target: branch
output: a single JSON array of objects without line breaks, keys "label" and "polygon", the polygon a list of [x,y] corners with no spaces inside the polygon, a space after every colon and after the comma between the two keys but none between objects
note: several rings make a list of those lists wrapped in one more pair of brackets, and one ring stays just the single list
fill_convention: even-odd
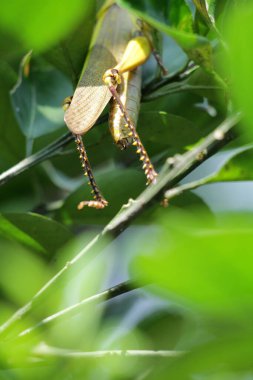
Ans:
[{"label": "branch", "polygon": [[12,167],[0,175],[0,185],[2,185],[19,174],[28,169],[53,156],[70,142],[73,138],[72,134],[69,132],[38,152],[22,160]]},{"label": "branch", "polygon": [[102,234],[113,233],[119,233],[127,227],[142,211],[156,199],[163,195],[164,190],[172,187],[209,157],[220,149],[230,141],[231,141],[231,136],[229,136],[229,131],[241,120],[241,115],[239,113],[228,118],[218,127],[197,145],[195,148],[181,156],[176,156],[172,165],[171,159],[168,159],[162,171],[158,177],[157,183],[148,187],[127,209],[116,216],[105,228]]},{"label": "branch", "polygon": [[86,359],[94,359],[112,357],[158,357],[173,358],[182,356],[186,351],[170,350],[111,350],[95,351],[89,352],[77,351],[55,347],[49,346],[44,343],[40,343],[34,350],[33,348],[32,354],[43,358],[49,358],[54,357],[63,358]]},{"label": "branch", "polygon": [[112,299],[118,296],[136,289],[139,287],[131,282],[123,282],[113,287],[111,287],[104,291],[87,298],[83,299],[83,300],[52,315],[44,319],[35,325],[21,332],[18,336],[23,337],[28,335],[34,331],[52,322],[61,320],[71,316],[75,315],[83,310],[87,304],[102,302],[108,300]]},{"label": "branch", "polygon": [[100,234],[99,234],[70,261],[66,263],[64,267],[50,280],[44,286],[29,302],[10,317],[0,328],[0,335],[6,335],[15,325],[18,320],[30,313],[34,306],[46,296],[53,284],[56,284],[71,267],[82,267],[86,260],[93,258],[108,242],[111,236],[116,236],[123,232],[126,228],[143,210],[151,205],[156,199],[160,199],[163,195],[164,190],[172,187],[209,157],[231,140],[231,134],[229,137],[229,131],[242,119],[239,113],[228,118],[218,127],[197,145],[195,148],[181,156],[179,159],[175,159],[172,166],[171,160],[167,160],[164,168],[159,176],[156,184],[148,187],[135,201],[129,202],[109,223]]},{"label": "branch", "polygon": [[[12,167],[6,171],[0,174],[0,185],[4,184],[21,173],[25,171],[51,157],[58,153],[73,140],[73,136],[70,131],[55,141],[39,151],[26,158],[22,160]],[[93,127],[101,124],[106,121],[107,115],[103,115],[105,116],[100,117],[97,121]]]}]

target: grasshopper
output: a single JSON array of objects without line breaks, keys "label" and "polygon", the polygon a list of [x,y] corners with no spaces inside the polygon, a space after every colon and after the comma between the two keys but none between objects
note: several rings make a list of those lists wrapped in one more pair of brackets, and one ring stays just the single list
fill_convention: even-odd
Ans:
[{"label": "grasshopper", "polygon": [[153,49],[149,32],[144,31],[143,24],[112,1],[107,1],[98,14],[98,20],[93,34],[89,51],[76,89],[72,98],[66,98],[64,107],[66,111],[64,117],[65,123],[74,136],[84,174],[89,180],[89,184],[92,189],[94,200],[80,202],[77,209],[81,209],[85,206],[103,209],[108,203],[103,196],[96,183],[81,136],[85,134],[95,123],[98,117],[112,98],[109,120],[110,131],[115,142],[122,150],[131,144],[136,145],[137,152],[140,156],[147,179],[147,184],[155,183],[157,174],[144,147],[136,130],[135,125],[137,121],[141,94],[141,66],[149,57]]}]

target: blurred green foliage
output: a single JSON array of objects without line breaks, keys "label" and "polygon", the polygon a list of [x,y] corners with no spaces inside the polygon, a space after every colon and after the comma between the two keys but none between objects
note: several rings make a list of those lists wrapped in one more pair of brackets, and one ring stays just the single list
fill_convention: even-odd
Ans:
[{"label": "blurred green foliage", "polygon": [[250,2],[244,2],[240,8],[234,7],[230,10],[230,17],[227,21],[227,26],[225,32],[230,48],[229,54],[227,55],[226,66],[224,70],[231,73],[231,78],[230,78],[233,97],[237,106],[241,108],[245,115],[245,119],[248,127],[248,132],[252,137],[252,124],[253,116],[251,102],[251,88],[253,81],[252,67],[253,61],[253,55],[251,50],[249,47],[251,43],[251,39],[253,28],[251,20],[253,13],[253,4]]},{"label": "blurred green foliage", "polygon": [[[246,380],[253,379],[252,364],[252,235],[252,198],[246,199],[244,193],[236,195],[238,200],[245,197],[249,213],[214,213],[207,202],[193,192],[186,191],[169,201],[169,208],[161,207],[160,200],[155,200],[122,235],[101,242],[96,236],[131,198],[135,198],[145,189],[145,179],[133,149],[120,152],[112,142],[106,122],[89,131],[84,139],[97,182],[111,205],[103,210],[86,209],[80,212],[75,208],[79,201],[89,198],[89,190],[80,173],[80,166],[72,143],[44,162],[1,185],[0,212],[0,325],[4,323],[26,304],[30,305],[25,315],[16,314],[16,319],[7,335],[0,335],[0,380],[69,379],[105,379]],[[252,181],[252,132],[253,118],[251,102],[252,74],[252,56],[251,45],[253,8],[250,1],[154,0],[119,0],[118,4],[148,22],[160,32],[163,60],[170,73],[163,85],[156,87],[160,82],[154,62],[150,59],[143,67],[143,97],[138,124],[138,132],[156,167],[160,169],[168,157],[181,155],[202,140],[233,111],[243,111],[244,118],[229,147],[213,156],[213,164],[207,169],[200,166],[200,179],[207,183],[224,181]],[[0,4],[0,168],[3,172],[43,148],[66,132],[61,107],[62,100],[73,92],[87,54],[97,11],[102,1],[45,1],[14,0]],[[110,300],[101,291],[130,278],[140,289],[126,292]],[[209,196],[219,199],[213,183]],[[92,239],[98,239],[94,248],[86,252]],[[55,273],[61,273],[54,283]],[[235,192],[231,182],[230,193]]]},{"label": "blurred green foliage", "polygon": [[19,49],[34,49],[40,51],[47,49],[69,33],[81,19],[83,14],[89,14],[90,10],[93,6],[93,1],[88,1],[84,2],[80,0],[75,0],[70,3],[66,1],[38,1],[35,3],[30,0],[19,1],[3,4],[0,17],[1,33],[7,40],[3,39],[3,51],[14,54],[14,50],[12,50],[10,45],[6,43],[9,39],[14,47],[19,46]]}]

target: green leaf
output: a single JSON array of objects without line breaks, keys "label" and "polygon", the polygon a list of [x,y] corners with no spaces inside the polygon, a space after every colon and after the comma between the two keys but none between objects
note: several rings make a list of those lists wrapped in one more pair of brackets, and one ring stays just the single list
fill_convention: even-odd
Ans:
[{"label": "green leaf", "polygon": [[[150,94],[144,95],[144,100],[149,101],[164,96],[168,95],[172,95],[176,93],[188,92],[189,93],[197,94],[206,98],[217,101],[220,94],[223,89],[219,86],[215,82],[212,77],[205,72],[204,71],[197,70],[197,72],[191,75],[190,79],[183,81],[170,83],[163,86],[157,90],[151,92]],[[206,74],[203,76],[203,71]],[[223,103],[220,101],[221,105]]]},{"label": "green leaf", "polygon": [[153,150],[157,146],[161,152],[161,148],[173,149],[173,151],[178,153],[184,150],[188,146],[193,144],[206,134],[206,130],[201,130],[198,125],[196,125],[191,121],[184,117],[178,115],[174,115],[165,111],[148,111],[148,107],[146,106],[140,114],[139,123],[140,137],[141,135],[145,144],[149,147],[148,151]]},{"label": "green leaf", "polygon": [[216,164],[213,168],[213,172],[209,175],[199,180],[198,185],[199,186],[204,185],[209,183],[229,181],[249,181],[253,179],[252,171],[253,153],[253,145],[248,145],[246,146],[229,150],[216,155],[215,160],[218,161],[218,167]]},{"label": "green leaf", "polygon": [[253,164],[253,145],[243,148],[239,148],[234,151],[231,155],[223,164],[223,165],[209,182],[233,181],[248,181],[253,180],[252,166]]},{"label": "green leaf", "polygon": [[64,226],[50,219],[37,214],[27,213],[5,213],[0,215],[0,234],[4,237],[20,243],[34,250],[51,255],[68,241],[72,236],[71,232]]},{"label": "green leaf", "polygon": [[69,33],[85,14],[90,15],[90,10],[94,5],[93,0],[88,0],[84,2],[81,0],[74,0],[70,2],[66,0],[57,0],[53,1],[47,0],[39,0],[35,2],[31,0],[14,0],[11,2],[4,2],[1,7],[0,20],[0,32],[2,39],[6,35],[18,42],[26,50],[34,49],[39,52],[46,49],[54,44]]},{"label": "green leaf", "polygon": [[177,208],[184,210],[186,212],[192,213],[194,215],[198,215],[200,211],[206,215],[209,215],[210,219],[212,217],[212,213],[208,206],[201,197],[192,192],[186,192],[176,197],[171,199],[169,202],[170,207]]},{"label": "green leaf", "polygon": [[187,32],[192,32],[192,14],[189,7],[188,6],[185,1],[186,0],[171,0],[169,3],[163,2],[165,20],[168,20],[170,25],[180,30]]},{"label": "green leaf", "polygon": [[67,80],[65,76],[55,69],[47,64],[36,61],[30,61],[30,57],[28,54],[23,60],[21,64],[19,78],[17,83],[11,92],[11,97],[14,111],[21,129],[27,140],[32,140],[38,137],[52,132],[58,129],[64,125],[63,118],[64,114],[61,106],[64,98],[72,93],[72,88],[71,83]]},{"label": "green leaf", "polygon": [[[203,213],[194,218],[184,213],[171,213],[168,219],[163,222],[156,231],[148,235],[139,253],[139,257],[135,260],[134,267],[135,278],[147,283],[154,283],[159,287],[153,289],[154,291],[167,292],[167,298],[171,298],[195,311],[200,312],[209,317],[226,318],[232,319],[237,318],[251,320],[253,313],[253,303],[252,296],[253,288],[252,275],[253,259],[251,254],[253,239],[251,230],[252,216],[248,218],[232,217],[225,219],[219,227],[211,225]],[[237,256],[240,251],[240,258]]]},{"label": "green leaf", "polygon": [[[48,279],[50,274],[49,268],[41,258],[35,255],[29,250],[17,244],[6,242],[1,242],[0,269],[0,284],[1,292],[8,300],[10,304],[16,303],[21,306],[29,300],[45,283]],[[19,322],[19,328],[25,328],[24,323],[21,319]]]},{"label": "green leaf", "polygon": [[252,96],[251,90],[253,86],[253,76],[252,72],[253,60],[253,53],[251,47],[251,40],[253,33],[253,25],[252,21],[253,15],[253,5],[249,3],[245,5],[240,3],[232,13],[231,11],[227,21],[227,30],[226,35],[230,50],[229,53],[229,58],[223,59],[221,63],[224,69],[224,73],[228,73],[231,69],[232,78],[231,76],[231,84],[232,94],[236,104],[243,112],[245,116],[245,123],[248,127],[244,130],[249,133],[251,139],[253,135],[253,109],[251,100]]}]

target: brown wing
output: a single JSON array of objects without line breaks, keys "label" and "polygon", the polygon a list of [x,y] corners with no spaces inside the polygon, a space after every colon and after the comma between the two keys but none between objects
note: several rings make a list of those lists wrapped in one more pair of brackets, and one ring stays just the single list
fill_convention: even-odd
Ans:
[{"label": "brown wing", "polygon": [[102,78],[105,71],[110,68],[115,66],[119,61],[123,54],[128,41],[130,40],[133,25],[129,14],[114,4],[105,12],[103,17],[99,21],[94,33],[92,40],[92,46],[88,56],[80,79],[74,94],[70,107],[65,113],[65,121],[69,129],[76,134],[84,134],[92,127],[103,110],[111,98],[111,94],[106,85],[104,85]]}]

